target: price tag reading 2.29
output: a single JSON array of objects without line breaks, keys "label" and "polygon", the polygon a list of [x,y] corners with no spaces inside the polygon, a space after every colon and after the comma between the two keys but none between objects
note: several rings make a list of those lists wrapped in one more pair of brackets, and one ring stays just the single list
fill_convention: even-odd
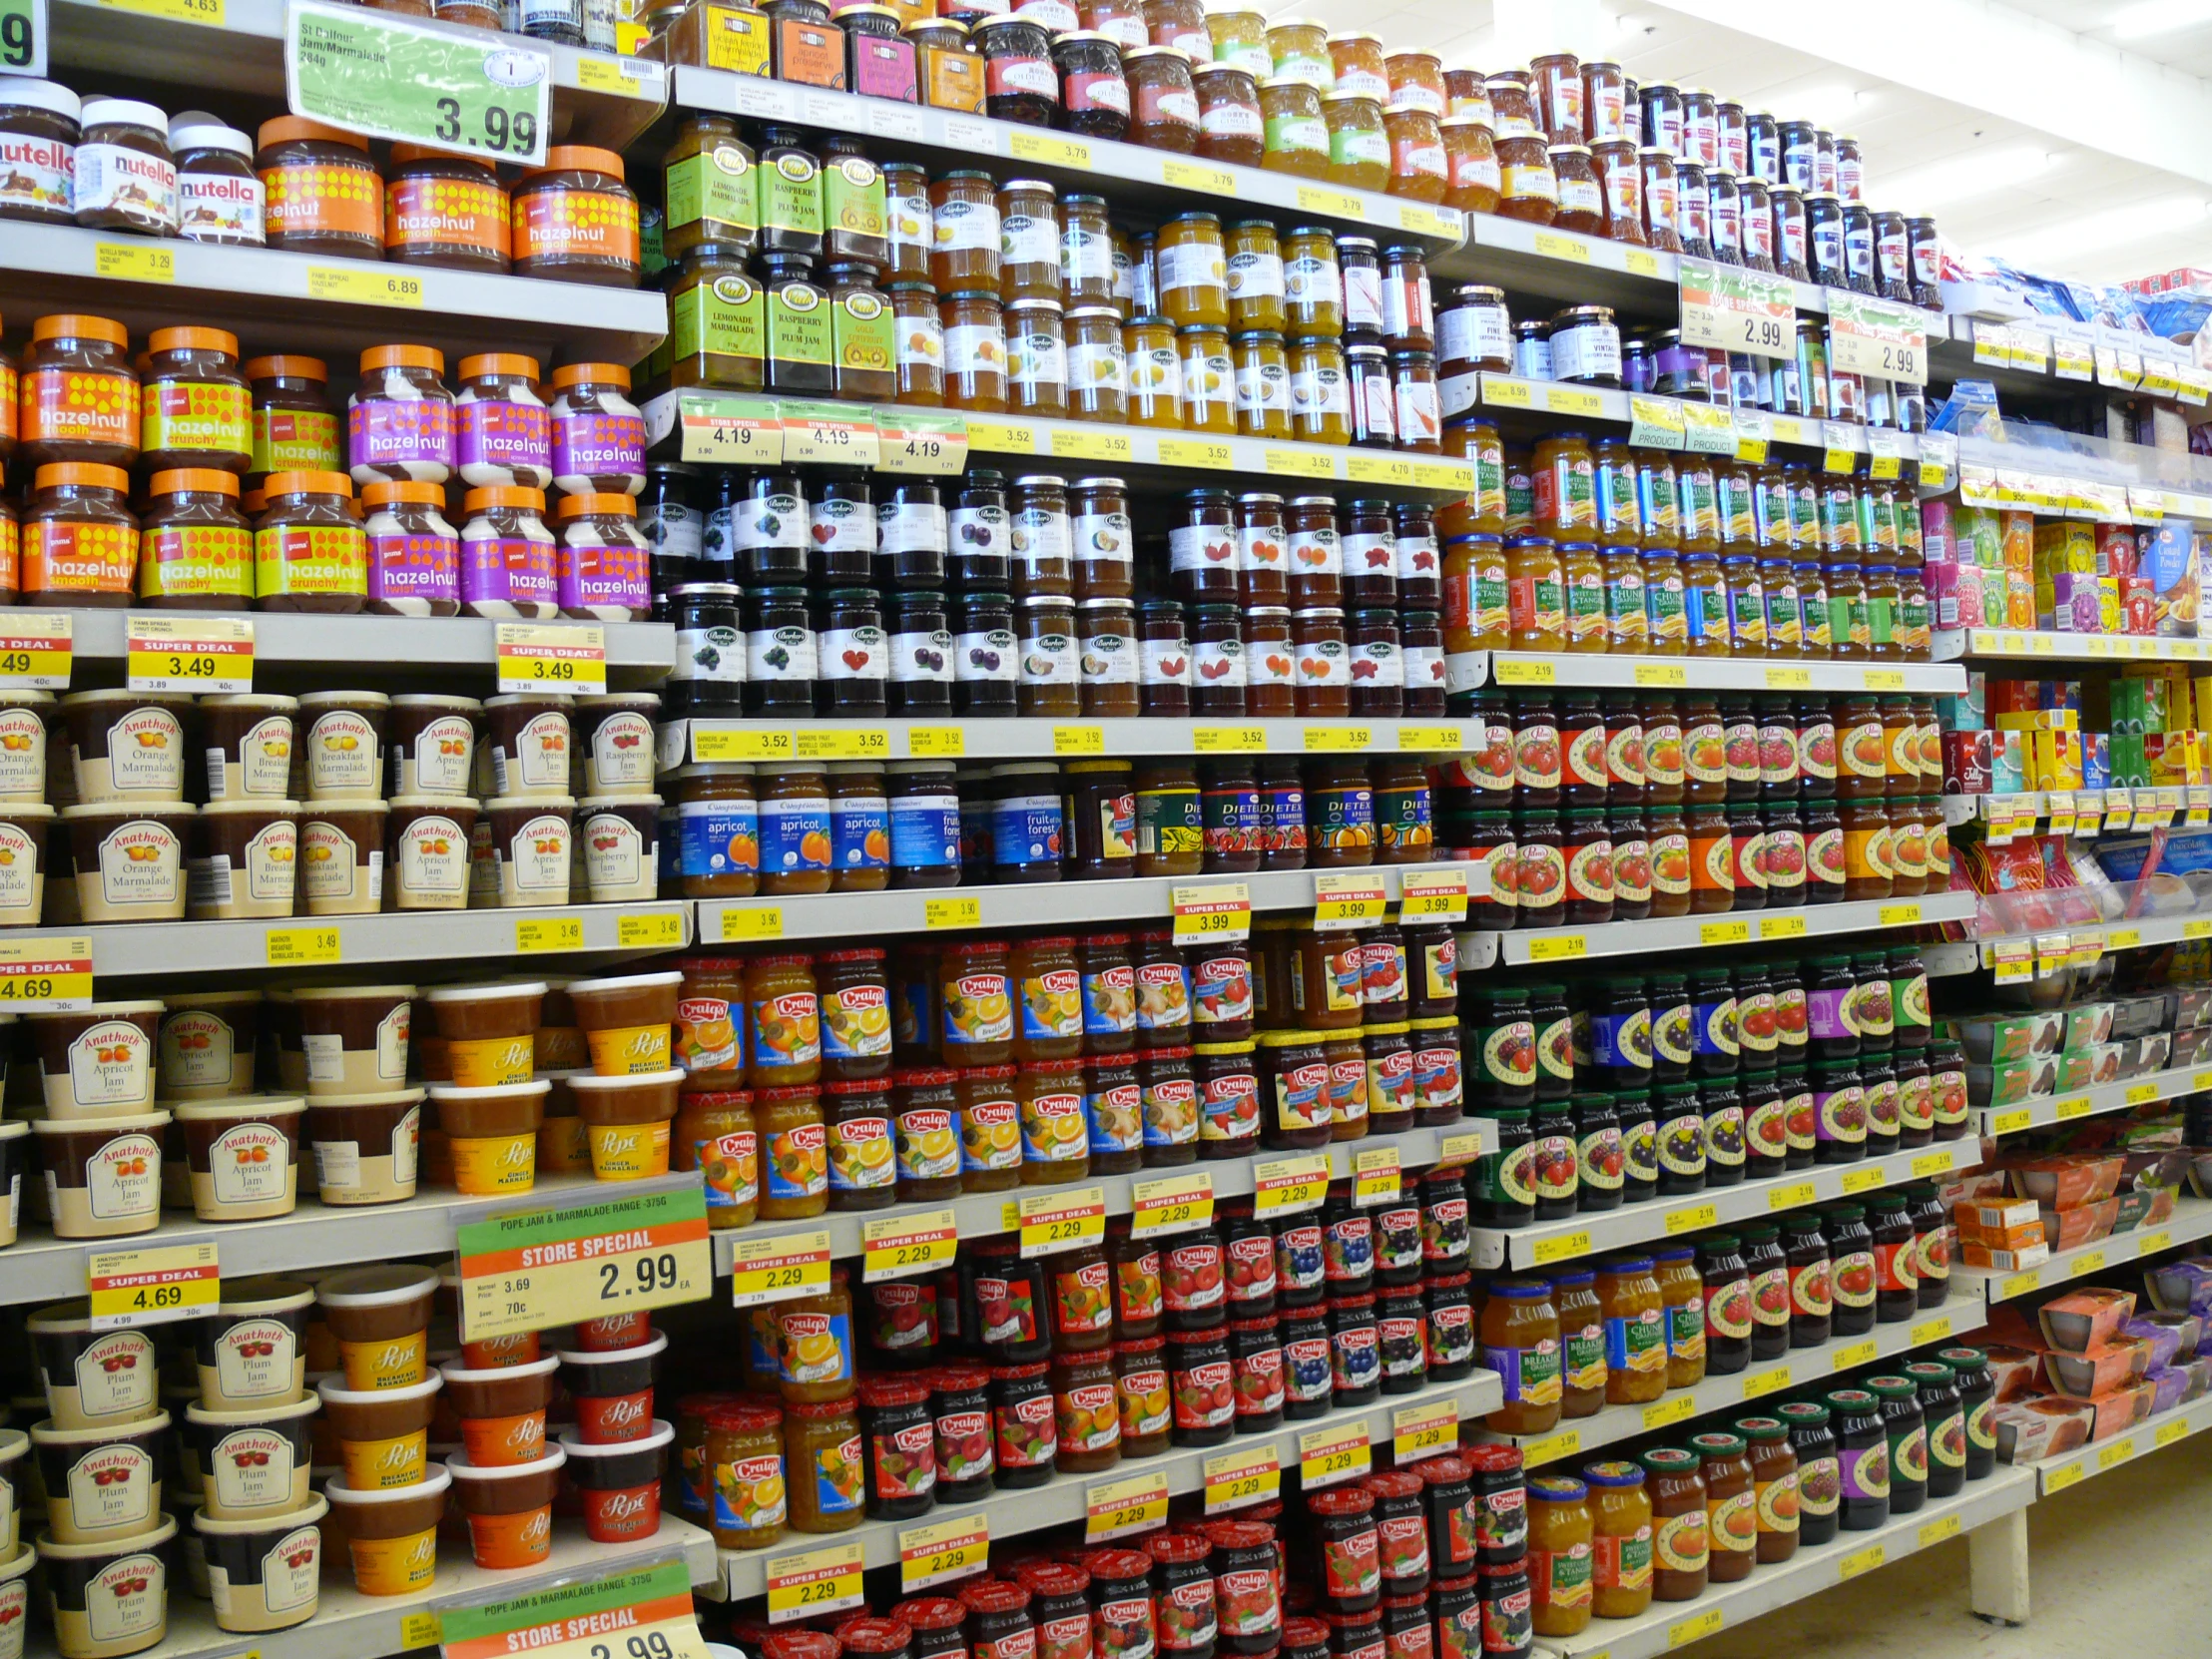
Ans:
[{"label": "price tag reading 2.29", "polygon": [[465,1342],[705,1299],[712,1292],[712,1267],[703,1192],[694,1189],[609,1200],[562,1210],[533,1210],[463,1225],[457,1229],[462,1333]]},{"label": "price tag reading 2.29", "polygon": [[412,142],[511,163],[541,165],[545,160],[552,61],[549,51],[529,41],[416,21],[351,5],[295,0],[286,10],[285,53],[287,99],[292,113],[371,137]]}]

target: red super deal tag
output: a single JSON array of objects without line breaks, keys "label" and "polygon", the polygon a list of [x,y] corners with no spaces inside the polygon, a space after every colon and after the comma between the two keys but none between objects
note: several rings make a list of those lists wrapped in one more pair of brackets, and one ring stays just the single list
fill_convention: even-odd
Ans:
[{"label": "red super deal tag", "polygon": [[536,1659],[707,1659],[694,1611],[687,1569],[681,1560],[667,1560],[583,1582],[561,1583],[499,1602],[441,1609],[443,1659],[503,1659],[526,1652]]},{"label": "red super deal tag", "polygon": [[218,1298],[220,1278],[217,1243],[209,1242],[88,1252],[87,1267],[92,1327],[97,1331],[170,1322],[214,1313]]},{"label": "red super deal tag", "polygon": [[605,627],[598,625],[566,624],[500,623],[496,626],[497,684],[501,694],[551,690],[574,694],[600,695],[606,692]]},{"label": "red super deal tag", "polygon": [[246,618],[206,617],[178,618],[135,614],[126,616],[127,688],[136,694],[166,692],[244,694],[252,691],[255,645],[254,622]]},{"label": "red super deal tag", "polygon": [[733,1307],[749,1307],[826,1292],[830,1284],[830,1239],[827,1229],[757,1240],[737,1239],[734,1244],[731,1279]]},{"label": "red super deal tag", "polygon": [[861,1583],[862,1547],[855,1542],[771,1559],[766,1568],[769,1621],[772,1625],[838,1612],[863,1604]]},{"label": "red super deal tag", "polygon": [[1099,1185],[1024,1196],[1018,1203],[1020,1255],[1027,1258],[1098,1244],[1104,1238],[1105,1192]]},{"label": "red super deal tag", "polygon": [[1204,1460],[1204,1507],[1207,1515],[1272,1500],[1279,1495],[1281,1474],[1279,1452],[1273,1444],[1224,1452]]},{"label": "red super deal tag", "polygon": [[977,1514],[899,1530],[901,1592],[906,1594],[983,1571],[987,1563],[989,1543],[988,1515]]},{"label": "red super deal tag", "polygon": [[68,690],[73,662],[74,619],[68,612],[27,610],[9,612],[10,622],[0,628],[0,689]]},{"label": "red super deal tag", "polygon": [[1381,873],[1349,871],[1315,875],[1316,915],[1314,925],[1317,931],[1346,930],[1372,925],[1382,919],[1386,902],[1386,890]]},{"label": "red super deal tag", "polygon": [[1249,935],[1252,908],[1248,882],[1239,881],[1181,885],[1172,888],[1173,940],[1178,945],[1244,941]]},{"label": "red super deal tag", "polygon": [[39,935],[0,940],[0,1008],[15,1010],[30,1008],[59,1012],[89,1008],[93,989],[93,951],[89,935]]}]

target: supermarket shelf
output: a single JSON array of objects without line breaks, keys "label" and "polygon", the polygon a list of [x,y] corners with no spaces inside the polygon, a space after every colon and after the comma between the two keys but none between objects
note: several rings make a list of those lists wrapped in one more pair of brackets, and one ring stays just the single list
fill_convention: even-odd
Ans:
[{"label": "supermarket shelf", "polygon": [[[1479,375],[1476,392],[1485,410],[1544,415],[1585,425],[1595,421],[1630,427],[1639,413],[1665,418],[1652,420],[1652,443],[1681,451],[1686,445],[1684,425],[1701,417],[1714,418],[1714,406],[1707,402],[1613,390],[1485,372]],[[1748,409],[1742,436],[1764,431],[1769,442],[1804,449],[1866,456],[1874,451],[1869,426],[1856,422],[1829,421]],[[1884,428],[1885,452],[1918,463],[1922,448],[1917,434]],[[1733,446],[1734,412],[1718,410],[1721,434]],[[1452,384],[1463,395],[1464,377],[1455,377]]]},{"label": "supermarket shelf", "polygon": [[[436,1642],[435,1620],[420,1617],[449,1606],[524,1595],[578,1574],[600,1577],[680,1556],[695,1588],[713,1583],[717,1569],[712,1533],[665,1515],[654,1537],[626,1544],[595,1544],[584,1539],[579,1521],[556,1521],[550,1554],[544,1563],[528,1570],[486,1571],[469,1562],[465,1546],[441,1540],[439,1569],[433,1586],[419,1593],[374,1597],[357,1593],[342,1565],[323,1572],[317,1616],[302,1625],[248,1637],[217,1629],[211,1604],[184,1593],[181,1559],[173,1557],[166,1640],[144,1651],[140,1659],[357,1659],[362,1655],[395,1654],[417,1644]],[[34,1659],[51,1659],[50,1632],[42,1630],[29,1649]]]},{"label": "supermarket shelf", "polygon": [[[692,904],[687,900],[533,908],[398,912],[333,917],[93,925],[75,929],[92,937],[95,977],[184,976],[277,968],[290,972],[311,964],[348,968],[383,963],[452,963],[457,970],[515,970],[533,958],[596,953],[611,957],[680,949],[692,941]],[[333,929],[338,938],[333,952],[319,936]]]},{"label": "supermarket shelf", "polygon": [[1558,962],[1583,958],[1830,936],[1929,923],[1970,920],[1976,912],[1975,895],[1946,893],[1906,900],[1844,902],[1717,916],[1692,916],[1599,924],[1578,929],[1556,928],[1497,933],[1499,959],[1510,965]]},{"label": "supermarket shelf", "polygon": [[[1467,1162],[1498,1145],[1494,1127],[1488,1120],[1468,1119],[1448,1127],[1410,1130],[1394,1135],[1372,1135],[1329,1148],[1332,1178],[1349,1179],[1355,1172],[1355,1154],[1389,1147],[1397,1151],[1401,1170],[1415,1171],[1440,1162],[1449,1144],[1454,1162]],[[769,1238],[827,1232],[832,1261],[859,1257],[863,1253],[862,1225],[935,1210],[943,1206],[916,1203],[863,1213],[835,1213],[797,1221],[755,1224],[742,1230],[717,1231],[713,1236],[716,1275],[724,1278],[731,1274],[737,1242],[753,1243]],[[1082,1184],[1102,1187],[1108,1216],[1127,1216],[1135,1208],[1133,1188],[1141,1182],[1202,1173],[1211,1176],[1215,1202],[1253,1194],[1256,1164],[1300,1154],[1271,1150],[1252,1155],[1175,1167],[1149,1167],[1134,1174],[1087,1177]],[[976,1193],[950,1201],[962,1240],[1018,1231],[1018,1219],[1008,1216],[1018,1195],[1042,1190],[1027,1187],[1016,1193]]]},{"label": "supermarket shelf", "polygon": [[2001,1273],[1954,1266],[1953,1281],[1966,1293],[1980,1292],[1991,1306],[2077,1279],[2097,1276],[2112,1267],[2141,1259],[2178,1245],[2212,1236],[2212,1201],[2179,1199],[2172,1216],[2160,1226],[2114,1234],[2105,1239],[2053,1254],[2044,1264],[2015,1273]]},{"label": "supermarket shelf", "polygon": [[1976,945],[1970,941],[1940,943],[1925,946],[1922,952],[1923,962],[1931,978],[1958,976],[1976,971],[1979,965]]},{"label": "supermarket shelf", "polygon": [[2113,636],[2051,631],[1982,629],[1963,629],[1959,653],[1965,659],[2040,658],[2073,661],[2143,661],[2212,662],[2212,639],[2185,639],[2141,636]]},{"label": "supermarket shelf", "polygon": [[[125,1240],[132,1248],[214,1242],[225,1280],[452,1252],[456,1226],[498,1215],[670,1191],[697,1189],[703,1179],[694,1171],[613,1184],[575,1176],[543,1176],[528,1193],[493,1199],[425,1189],[403,1204],[326,1208],[305,1195],[291,1215],[254,1222],[211,1224],[173,1213],[157,1230]],[[11,1305],[85,1296],[88,1243],[27,1235],[0,1253],[0,1303]],[[311,1161],[301,1179],[302,1189],[313,1190]]]},{"label": "supermarket shelf", "polygon": [[1020,124],[681,65],[674,70],[674,101],[678,106],[868,137],[871,154],[909,156],[944,166],[1000,165],[994,173],[1044,177],[1059,186],[1100,194],[1151,223],[1188,210],[1276,211],[1344,230],[1417,243],[1431,251],[1456,247],[1462,238],[1460,214],[1380,194],[1317,185],[1283,173],[1205,161],[1129,144],[1081,139]]},{"label": "supermarket shelf", "polygon": [[[1821,662],[1789,663],[1569,653],[1456,653],[1448,659],[1452,686],[1483,684],[1480,678],[1462,682],[1462,674],[1481,673],[1495,685],[1747,691],[1900,691],[1925,694],[1964,694],[1965,669],[1950,663],[1880,666]],[[1487,660],[1479,669],[1475,659]]]},{"label": "supermarket shelf", "polygon": [[[467,670],[492,675],[496,664],[496,622],[470,618],[414,618],[368,615],[338,616],[259,611],[246,614],[254,624],[256,669],[314,671],[318,678],[333,668],[436,675],[452,684]],[[611,681],[644,683],[664,680],[674,660],[675,629],[668,623],[602,624]],[[126,610],[73,608],[74,656],[79,663],[96,662],[120,668],[126,660]],[[225,613],[194,613],[196,618]]]},{"label": "supermarket shelf", "polygon": [[2174,1099],[2212,1087],[2212,1068],[2189,1067],[2167,1070],[2061,1097],[2041,1098],[2007,1108],[1977,1108],[1978,1129],[1981,1134],[1999,1136],[2069,1122],[2082,1117]]},{"label": "supermarket shelf", "polygon": [[2037,939],[2065,938],[2086,945],[2093,934],[2097,950],[2103,951],[2165,945],[2184,940],[2212,937],[2212,915],[2180,916],[2137,917],[2120,923],[2053,921],[2048,928],[2016,933],[1993,931],[1986,927],[1977,932],[1974,943],[1982,966],[1995,966],[2001,956],[2019,952],[2032,962]]},{"label": "supermarket shelf", "polygon": [[2194,367],[2188,346],[2143,332],[2038,315],[1985,317],[1952,314],[1947,334],[1931,334],[1930,367],[1936,381],[1979,380],[1991,382],[2002,397],[2103,397],[2140,390],[2201,406],[2205,402],[2204,373]]},{"label": "supermarket shelf", "polygon": [[[1504,286],[1509,292],[1553,298],[1569,304],[1601,304],[1639,316],[1675,317],[1679,303],[1679,271],[1676,256],[1597,238],[1568,234],[1497,215],[1464,215],[1468,235],[1462,247],[1429,260],[1431,276],[1473,279]],[[1794,283],[1798,310],[1826,314],[1825,291],[1817,285]],[[1940,319],[1931,317],[1932,327],[1940,329]]]},{"label": "supermarket shelf", "polygon": [[[1969,1137],[1851,1163],[1820,1166],[1730,1186],[1505,1230],[1477,1226],[1472,1230],[1473,1266],[1482,1269],[1542,1267],[1635,1244],[1646,1243],[1907,1182],[1973,1169],[1980,1164],[1979,1144]],[[2206,1231],[2212,1231],[2212,1202],[2206,1203]]]},{"label": "supermarket shelf", "polygon": [[[627,291],[556,281],[167,240],[18,223],[0,243],[0,271],[14,306],[43,308],[91,301],[139,335],[174,320],[181,310],[240,335],[242,355],[276,349],[317,351],[330,357],[341,377],[348,378],[355,353],[398,336],[445,350],[449,362],[481,344],[491,330],[520,350],[631,362],[652,349],[666,329],[666,300],[654,289]],[[158,255],[170,275],[102,276],[101,261]],[[314,283],[359,283],[362,291],[350,297],[314,297]]]},{"label": "supermarket shelf", "polygon": [[[1315,904],[1314,870],[1191,877],[1145,877],[815,895],[792,901],[745,899],[698,901],[698,941],[705,944],[1009,927],[1170,920],[1175,888],[1244,882],[1254,911],[1309,908]],[[1466,871],[1470,884],[1482,883],[1476,897],[1487,892],[1487,872],[1471,861],[1428,865],[1374,866],[1391,903],[1401,896],[1401,876],[1409,869]]]},{"label": "supermarket shelf", "polygon": [[[100,0],[53,0],[51,61],[57,69],[88,70],[163,87],[198,87],[282,102],[285,94],[283,60],[284,0],[212,0],[213,24],[184,20],[183,9],[104,3]],[[550,51],[554,66],[550,144],[582,144],[623,151],[652,125],[667,103],[668,71],[657,63],[539,42],[526,42]],[[509,312],[508,327],[527,327],[527,316]],[[64,76],[73,85],[87,85],[85,76]]]},{"label": "supermarket shelf", "polygon": [[2030,1464],[2036,1476],[2039,1496],[2048,1497],[2075,1485],[2082,1479],[2098,1475],[2191,1436],[2212,1425],[2212,1397],[2206,1397],[2143,1420],[2123,1435],[2085,1445],[2071,1452]]},{"label": "supermarket shelf", "polygon": [[[939,1506],[928,1513],[927,1524],[951,1520],[987,1520],[994,1541],[1085,1518],[1089,1488],[1143,1474],[1164,1474],[1170,1496],[1203,1491],[1205,1461],[1229,1451],[1246,1451],[1272,1444],[1277,1450],[1287,1487],[1299,1468],[1299,1437],[1318,1428],[1366,1424],[1377,1468],[1388,1464],[1393,1412],[1414,1404],[1456,1401],[1462,1423],[1471,1421],[1503,1402],[1498,1376],[1479,1369],[1464,1379],[1401,1394],[1384,1395],[1372,1405],[1338,1410],[1318,1418],[1284,1424],[1280,1429],[1237,1435],[1223,1446],[1177,1448],[1157,1457],[1127,1460],[1098,1475],[1061,1475],[1039,1487],[999,1491],[977,1502]],[[808,1549],[815,1541],[802,1534],[789,1534],[779,1545],[755,1551],[722,1551],[720,1588],[698,1590],[703,1599],[734,1599],[765,1594],[768,1563],[784,1555]],[[924,1522],[869,1521],[837,1535],[836,1542],[860,1544],[863,1569],[895,1565],[899,1560],[898,1531]]]},{"label": "supermarket shelf", "polygon": [[1480,720],[1376,720],[1349,722],[1267,719],[1216,721],[1159,717],[1064,722],[1046,718],[980,719],[948,714],[935,720],[895,719],[877,723],[702,718],[666,721],[659,726],[659,764],[664,773],[693,761],[827,759],[938,759],[995,760],[1197,755],[1412,753],[1455,753],[1481,741]]},{"label": "supermarket shelf", "polygon": [[[1463,499],[1473,486],[1472,464],[1460,459],[1383,450],[1220,435],[1091,421],[953,414],[953,431],[966,433],[968,460],[990,455],[1029,457],[1067,469],[1110,468],[1136,489],[1183,489],[1222,482],[1225,474],[1319,484],[1345,483],[1397,500],[1443,503]],[[756,394],[691,387],[653,397],[644,406],[648,447],[657,456],[699,462],[745,460],[749,454],[726,441],[714,424],[718,411],[730,418],[761,419],[772,400]],[[877,405],[794,399],[810,409],[836,409],[860,427],[877,427]],[[944,418],[939,410],[914,411],[935,420]]]},{"label": "supermarket shelf", "polygon": [[1968,1482],[1956,1496],[1931,1500],[1914,1513],[1898,1516],[1879,1529],[1842,1533],[1825,1545],[1801,1549],[1788,1563],[1755,1567],[1750,1576],[1731,1585],[1710,1587],[1692,1602],[1653,1603],[1647,1612],[1629,1620],[1596,1619],[1576,1637],[1535,1639],[1536,1651],[1558,1659],[1647,1659],[1752,1619],[2028,1506],[2037,1497],[2037,1479],[2030,1469],[2000,1466],[1986,1478]]},{"label": "supermarket shelf", "polygon": [[1980,1330],[1986,1309],[1973,1300],[1954,1298],[1945,1308],[1915,1317],[1913,1321],[1879,1325],[1873,1334],[1792,1351],[1785,1361],[1767,1366],[1754,1363],[1741,1373],[1708,1377],[1692,1388],[1672,1390],[1650,1404],[1611,1406],[1542,1435],[1482,1433],[1481,1438],[1515,1444],[1530,1468],[1565,1459],[1713,1414],[1744,1408],[1754,1401],[1792,1388],[1823,1385],[1839,1374]]}]

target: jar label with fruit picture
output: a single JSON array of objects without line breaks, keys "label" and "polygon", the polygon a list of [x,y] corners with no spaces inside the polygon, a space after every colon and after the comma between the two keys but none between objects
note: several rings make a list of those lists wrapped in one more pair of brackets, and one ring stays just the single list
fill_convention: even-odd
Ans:
[{"label": "jar label with fruit picture", "polygon": [[766,1196],[775,1199],[813,1199],[828,1193],[828,1133],[822,1123],[800,1124],[768,1135],[766,1170]]},{"label": "jar label with fruit picture", "polygon": [[996,1405],[993,1410],[999,1467],[1010,1469],[1042,1466],[1050,1469],[1057,1456],[1057,1435],[1054,1396],[1040,1385],[1034,1393]]},{"label": "jar label with fruit picture", "polygon": [[964,1171],[988,1171],[1020,1168],[1022,1156],[1018,1103],[1010,1094],[999,1098],[972,1101],[961,1113],[961,1166]]},{"label": "jar label with fruit picture", "polygon": [[1135,1081],[1102,1087],[1094,1084],[1085,1094],[1085,1110],[1089,1148],[1094,1156],[1132,1151],[1140,1149],[1144,1138],[1144,1121],[1141,1090]]},{"label": "jar label with fruit picture", "polygon": [[217,1206],[265,1204],[284,1199],[291,1187],[290,1138],[284,1130],[267,1122],[247,1122],[230,1127],[211,1141],[207,1153],[209,1177]]},{"label": "jar label with fruit picture", "polygon": [[937,1466],[941,1478],[947,1482],[966,1483],[991,1473],[996,1466],[990,1414],[985,1411],[952,1411],[938,1415],[934,1421]]},{"label": "jar label with fruit picture", "polygon": [[1209,1142],[1256,1142],[1259,1134],[1259,1095],[1257,1074],[1249,1070],[1223,1072],[1206,1080],[1202,1093],[1200,1128],[1200,1139]]},{"label": "jar label with fruit picture", "polygon": [[862,1441],[856,1433],[840,1442],[822,1445],[814,1454],[816,1466],[813,1471],[816,1509],[825,1517],[858,1509],[864,1500]]},{"label": "jar label with fruit picture", "polygon": [[1351,1599],[1376,1595],[1381,1583],[1380,1537],[1376,1529],[1371,1525],[1358,1528],[1339,1538],[1324,1538],[1322,1556],[1325,1591],[1332,1598]]},{"label": "jar label with fruit picture", "polygon": [[1086,1156],[1087,1140],[1082,1093],[1071,1090],[1039,1090],[1021,1107],[1022,1146],[1026,1160],[1048,1164],[1074,1161]]},{"label": "jar label with fruit picture", "polygon": [[1198,1096],[1196,1084],[1189,1077],[1164,1077],[1147,1084],[1142,1088],[1143,1131],[1144,1145],[1161,1147],[1187,1145],[1198,1137]]},{"label": "jar label with fruit picture", "polygon": [[786,1310],[777,1316],[780,1373],[784,1382],[801,1384],[847,1380],[851,1375],[850,1325],[847,1315]]},{"label": "jar label with fruit picture", "polygon": [[830,1184],[832,1191],[860,1191],[891,1187],[896,1178],[891,1127],[888,1117],[869,1115],[842,1118],[830,1125],[828,1152]]},{"label": "jar label with fruit picture", "polygon": [[872,1498],[884,1502],[930,1494],[935,1485],[934,1430],[928,1421],[907,1424],[873,1436],[869,1461],[874,1471]]},{"label": "jar label with fruit picture", "polygon": [[85,1532],[111,1532],[122,1527],[154,1524],[154,1496],[160,1473],[153,1451],[129,1440],[90,1447],[69,1465],[65,1479],[66,1501],[75,1525]]}]

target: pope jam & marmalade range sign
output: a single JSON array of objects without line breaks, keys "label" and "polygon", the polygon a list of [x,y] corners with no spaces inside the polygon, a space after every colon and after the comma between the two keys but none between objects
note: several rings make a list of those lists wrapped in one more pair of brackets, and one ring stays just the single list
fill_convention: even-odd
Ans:
[{"label": "pope jam & marmalade range sign", "polygon": [[468,1342],[700,1300],[712,1294],[712,1265],[703,1189],[695,1186],[681,1191],[642,1194],[559,1210],[532,1210],[457,1227],[462,1335]]}]

